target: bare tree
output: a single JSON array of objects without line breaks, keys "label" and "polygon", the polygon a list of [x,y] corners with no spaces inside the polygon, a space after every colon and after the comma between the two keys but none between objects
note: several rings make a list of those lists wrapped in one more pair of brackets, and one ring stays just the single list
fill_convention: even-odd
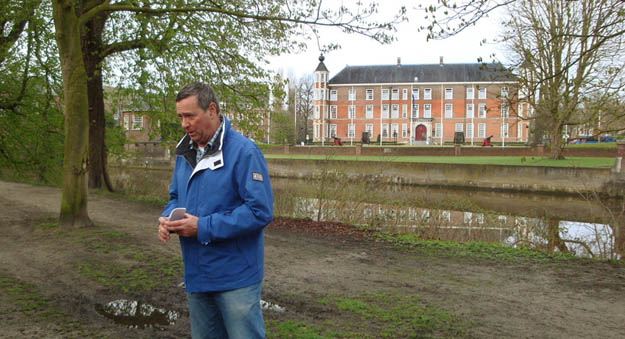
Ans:
[{"label": "bare tree", "polygon": [[[505,7],[508,13],[504,24],[503,42],[511,54],[511,68],[517,70],[521,93],[520,97],[527,100],[536,115],[546,119],[550,145],[550,159],[562,159],[563,136],[564,126],[569,125],[584,124],[595,119],[600,110],[585,110],[584,100],[593,97],[599,102],[613,100],[623,93],[623,35],[625,31],[625,2],[618,0],[583,0],[577,1],[531,0],[467,0],[458,4],[447,1],[440,1],[440,5],[425,9],[431,24],[423,28],[429,30],[428,38],[443,38],[456,34],[498,8]],[[579,114],[581,109],[586,114]]]}]

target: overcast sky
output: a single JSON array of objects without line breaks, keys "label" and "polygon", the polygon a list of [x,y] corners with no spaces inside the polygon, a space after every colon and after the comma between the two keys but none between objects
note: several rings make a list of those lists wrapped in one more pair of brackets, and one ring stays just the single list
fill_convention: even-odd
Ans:
[{"label": "overcast sky", "polygon": [[[477,62],[478,58],[482,57],[484,61],[492,61],[490,55],[495,53],[498,60],[503,61],[504,55],[498,47],[492,44],[480,45],[480,40],[494,38],[499,32],[499,19],[492,16],[481,20],[477,25],[469,28],[454,37],[446,39],[426,42],[426,32],[417,32],[417,27],[426,23],[422,21],[425,14],[421,12],[412,16],[409,22],[398,25],[395,35],[397,39],[392,44],[382,45],[368,38],[353,34],[345,34],[336,29],[321,29],[320,38],[320,44],[339,43],[342,48],[325,54],[325,64],[330,73],[330,77],[334,76],[347,65],[385,65],[396,64],[398,56],[403,64],[426,64],[439,63],[439,57],[443,56],[445,63],[466,63]],[[316,41],[309,41],[307,50],[303,53],[286,55],[270,59],[269,69],[276,71],[281,71],[287,76],[291,74],[300,77],[306,74],[312,74],[319,63],[318,59],[320,52]],[[404,1],[386,0],[382,15],[387,15],[395,12],[397,7]]]}]

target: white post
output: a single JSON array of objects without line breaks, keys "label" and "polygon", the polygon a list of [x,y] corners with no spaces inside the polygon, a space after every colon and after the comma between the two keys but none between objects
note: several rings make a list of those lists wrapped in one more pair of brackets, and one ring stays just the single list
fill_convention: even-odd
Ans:
[{"label": "white post", "polygon": [[[352,93],[351,102],[351,106],[353,109],[351,117],[351,125],[353,128],[353,134],[351,134],[350,141],[350,145],[353,145],[353,139],[355,135],[355,131],[354,118],[355,113],[354,98],[355,95],[354,90],[352,85],[351,90],[351,95]],[[348,129],[348,134],[349,132],[349,127]]]},{"label": "white post", "polygon": [[297,124],[297,86],[295,87],[294,100],[294,120],[295,138],[295,144],[297,144],[298,135]]}]

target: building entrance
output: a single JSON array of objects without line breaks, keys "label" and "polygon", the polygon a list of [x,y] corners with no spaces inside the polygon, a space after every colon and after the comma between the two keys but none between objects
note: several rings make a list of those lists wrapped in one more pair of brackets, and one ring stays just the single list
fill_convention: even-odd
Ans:
[{"label": "building entrance", "polygon": [[427,139],[427,129],[424,125],[420,124],[422,125],[418,125],[415,130],[415,140],[418,141],[426,141]]}]

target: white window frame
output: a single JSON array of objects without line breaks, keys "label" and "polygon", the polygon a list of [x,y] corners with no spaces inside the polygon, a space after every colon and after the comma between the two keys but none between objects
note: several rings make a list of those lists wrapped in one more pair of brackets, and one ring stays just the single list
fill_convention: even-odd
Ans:
[{"label": "white window frame", "polygon": [[457,132],[463,132],[464,126],[464,124],[462,123],[455,123],[454,131]]},{"label": "white window frame", "polygon": [[478,138],[486,138],[486,124],[484,123],[478,123]]},{"label": "white window frame", "polygon": [[468,104],[466,104],[466,118],[473,118],[474,116],[474,104],[470,103]]},{"label": "white window frame", "polygon": [[453,88],[445,88],[445,95],[444,93],[445,100],[452,100],[453,98]]},{"label": "white window frame", "polygon": [[365,118],[368,119],[373,119],[373,104],[368,104],[364,107],[366,108],[365,113]]},{"label": "white window frame", "polygon": [[508,118],[509,116],[509,106],[507,103],[503,102],[500,107],[501,117],[504,118]]},{"label": "white window frame", "polygon": [[402,91],[402,100],[408,100],[408,90],[407,88],[403,88]]},{"label": "white window frame", "polygon": [[440,123],[436,123],[433,137],[440,137],[442,132],[442,124]]},{"label": "white window frame", "polygon": [[348,100],[356,100],[355,91],[354,89],[349,89],[348,94]]},{"label": "white window frame", "polygon": [[467,139],[470,138],[474,138],[474,124],[472,123],[466,123],[465,136]]},{"label": "white window frame", "polygon": [[355,117],[355,105],[348,105],[348,119],[354,119]]},{"label": "white window frame", "polygon": [[419,104],[415,104],[411,106],[412,110],[412,118],[418,118],[419,116]]},{"label": "white window frame", "polygon": [[366,89],[366,100],[374,100],[374,93],[373,89]]},{"label": "white window frame", "polygon": [[407,118],[407,104],[402,104],[402,118]]},{"label": "white window frame", "polygon": [[369,134],[369,138],[372,138],[373,136],[373,123],[369,123],[365,124],[365,131]]},{"label": "white window frame", "polygon": [[431,118],[431,104],[424,104],[424,112],[423,117],[426,118]]},{"label": "white window frame", "polygon": [[389,130],[389,125],[387,123],[383,123],[385,124],[382,124],[382,137],[384,138],[388,138]]},{"label": "white window frame", "polygon": [[329,124],[328,127],[329,127],[329,131],[328,136],[331,137],[336,137],[337,135],[337,124]]},{"label": "white window frame", "polygon": [[478,118],[486,118],[486,113],[487,115],[486,108],[486,104],[484,103],[479,103],[478,106]]},{"label": "white window frame", "polygon": [[391,93],[391,99],[394,100],[399,100],[399,89],[397,88],[392,88]]},{"label": "white window frame", "polygon": [[143,126],[143,116],[137,114],[133,114],[132,119],[132,130],[140,130]]},{"label": "white window frame", "polygon": [[330,105],[330,119],[337,119],[337,109],[338,111],[337,105]]},{"label": "white window frame", "polygon": [[315,124],[314,127],[313,133],[313,137],[316,139],[320,138],[320,124]]},{"label": "white window frame", "polygon": [[389,89],[384,88],[384,89],[381,90],[381,99],[384,100],[389,100]]},{"label": "white window frame", "polygon": [[389,118],[389,106],[388,104],[385,104],[381,105],[381,118]]},{"label": "white window frame", "polygon": [[391,132],[390,136],[393,138],[395,138],[395,132],[397,135],[398,138],[400,136],[399,129],[399,124],[397,123],[392,123],[391,126]]},{"label": "white window frame", "polygon": [[407,131],[408,133],[407,123],[402,123],[402,131],[401,129],[402,138],[407,138]]},{"label": "white window frame", "polygon": [[508,98],[509,92],[508,87],[501,87],[501,92],[500,90],[501,96],[501,98]]},{"label": "white window frame", "polygon": [[394,120],[395,119],[399,118],[399,104],[392,104],[391,107],[391,116]]},{"label": "white window frame", "polygon": [[430,88],[425,88],[424,91],[424,100],[431,100],[432,98],[432,89]]},{"label": "white window frame", "polygon": [[509,138],[509,123],[502,123],[501,126],[501,137],[508,138]]},{"label": "white window frame", "polygon": [[487,99],[487,88],[485,87],[480,87],[478,90],[478,99]]},{"label": "white window frame", "polygon": [[452,118],[453,116],[453,104],[449,103],[448,103],[444,105],[445,113],[444,111],[445,117],[446,118]]},{"label": "white window frame", "polygon": [[473,87],[470,87],[466,88],[466,99],[474,99],[474,89]]},{"label": "white window frame", "polygon": [[331,90],[329,91],[330,93],[330,99],[328,100],[333,101],[337,101],[337,90]]},{"label": "white window frame", "polygon": [[316,105],[314,107],[314,118],[315,120],[319,120],[320,118],[320,106]]},{"label": "white window frame", "polygon": [[517,114],[518,117],[523,117],[523,105],[524,104],[520,103],[518,105],[517,111],[518,109]]},{"label": "white window frame", "polygon": [[412,100],[419,100],[420,95],[419,94],[419,88],[413,88],[412,91]]},{"label": "white window frame", "polygon": [[355,136],[355,124],[353,123],[349,123],[348,126],[348,133],[347,137],[350,138],[354,138]]}]

